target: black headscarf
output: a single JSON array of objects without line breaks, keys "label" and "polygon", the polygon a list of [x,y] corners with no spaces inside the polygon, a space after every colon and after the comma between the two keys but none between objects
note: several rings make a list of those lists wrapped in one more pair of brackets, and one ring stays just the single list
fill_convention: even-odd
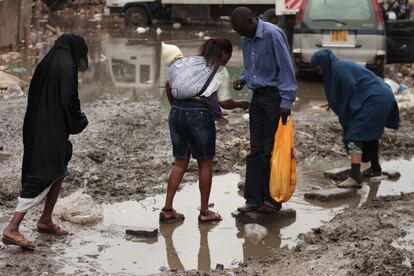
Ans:
[{"label": "black headscarf", "polygon": [[23,132],[24,152],[22,174],[22,190],[20,196],[24,198],[33,198],[40,194],[43,190],[67,174],[67,165],[72,155],[72,147],[68,139],[70,134],[80,133],[88,124],[87,118],[81,111],[78,96],[78,70],[83,70],[87,68],[87,47],[82,37],[71,34],[64,34],[57,40],[52,48],[39,64],[36,69],[30,84],[27,108],[24,121]]},{"label": "black headscarf", "polygon": [[74,34],[64,34],[59,37],[55,43],[54,47],[58,48],[63,49],[69,50],[72,55],[73,59],[79,70],[82,72],[88,69],[88,59],[87,55],[88,51],[87,45],[82,37]]}]

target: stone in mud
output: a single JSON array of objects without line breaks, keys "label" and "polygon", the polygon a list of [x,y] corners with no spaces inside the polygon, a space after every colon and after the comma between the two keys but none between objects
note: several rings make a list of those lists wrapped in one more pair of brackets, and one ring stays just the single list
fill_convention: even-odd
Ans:
[{"label": "stone in mud", "polygon": [[390,179],[398,179],[401,175],[398,171],[392,170],[386,170],[388,171],[383,171],[383,173],[382,174],[387,176],[389,180]]},{"label": "stone in mud", "polygon": [[321,201],[322,202],[328,202],[343,199],[351,198],[355,196],[356,194],[356,190],[354,189],[345,189],[335,188],[332,188],[328,189],[316,191],[313,191],[305,193],[304,196],[305,199]]},{"label": "stone in mud", "polygon": [[244,213],[242,214],[253,220],[257,220],[263,217],[268,217],[270,216],[275,219],[281,219],[292,218],[296,217],[296,210],[290,208],[288,209],[282,209],[279,211],[274,213],[268,214],[264,214],[257,212],[250,212]]},{"label": "stone in mud", "polygon": [[127,229],[126,230],[126,234],[131,235],[138,237],[145,238],[154,238],[158,236],[158,228],[129,228]]},{"label": "stone in mud", "polygon": [[92,151],[87,154],[87,155],[90,159],[99,164],[103,163],[105,161],[107,154],[105,152],[97,151]]},{"label": "stone in mud", "polygon": [[219,264],[219,262],[216,266],[216,270],[224,270],[224,265],[223,264]]},{"label": "stone in mud", "polygon": [[349,177],[350,173],[350,168],[348,167],[344,167],[342,168],[337,168],[329,170],[324,172],[324,176],[327,178],[333,179],[336,180],[344,180]]},{"label": "stone in mud", "polygon": [[237,211],[238,210],[232,212],[231,215],[236,218],[242,218],[244,217],[250,220],[256,220],[260,219],[264,217],[270,217],[270,216],[275,219],[281,219],[292,218],[296,217],[296,210],[290,208],[288,209],[281,209],[280,211],[270,214],[263,214],[256,212],[248,212],[244,213]]},{"label": "stone in mud", "polygon": [[381,175],[381,176],[372,177],[368,180],[372,183],[377,183],[382,181],[383,180],[389,179],[387,178],[389,177],[385,175]]},{"label": "stone in mud", "polygon": [[240,181],[238,184],[238,189],[242,191],[244,191],[245,187],[245,181]]}]

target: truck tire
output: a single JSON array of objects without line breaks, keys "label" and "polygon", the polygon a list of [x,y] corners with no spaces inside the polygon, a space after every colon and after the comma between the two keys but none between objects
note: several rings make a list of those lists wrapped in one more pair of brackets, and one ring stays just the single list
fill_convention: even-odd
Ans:
[{"label": "truck tire", "polygon": [[145,8],[141,6],[130,6],[125,12],[124,17],[125,25],[129,27],[145,27],[147,26],[149,22],[150,16]]}]

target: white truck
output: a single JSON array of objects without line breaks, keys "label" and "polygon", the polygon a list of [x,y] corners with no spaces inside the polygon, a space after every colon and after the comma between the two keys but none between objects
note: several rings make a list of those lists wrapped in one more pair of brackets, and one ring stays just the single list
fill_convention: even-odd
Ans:
[{"label": "white truck", "polygon": [[285,21],[280,20],[281,16],[289,15],[294,16],[297,12],[303,0],[262,0],[258,1],[254,0],[106,0],[106,5],[109,9],[111,13],[123,14],[126,26],[145,26],[151,23],[153,19],[162,20],[170,20],[182,22],[194,22],[200,20],[204,22],[216,20],[224,16],[228,17],[235,8],[241,6],[249,7],[256,15],[263,15],[266,19],[275,23],[283,24]]}]

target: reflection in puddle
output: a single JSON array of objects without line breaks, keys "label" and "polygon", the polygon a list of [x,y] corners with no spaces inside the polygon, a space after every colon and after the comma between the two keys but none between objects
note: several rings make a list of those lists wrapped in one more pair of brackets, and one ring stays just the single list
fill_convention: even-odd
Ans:
[{"label": "reflection in puddle", "polygon": [[[402,176],[397,182],[384,181],[380,184],[364,185],[355,198],[329,203],[308,202],[303,199],[303,194],[311,188],[329,186],[329,181],[314,173],[310,174],[300,170],[298,172],[299,183],[296,192],[291,200],[283,207],[296,209],[296,217],[277,219],[271,216],[260,216],[255,222],[267,228],[268,234],[264,239],[258,242],[245,237],[244,225],[253,221],[236,220],[230,215],[236,208],[245,202],[236,186],[240,179],[238,175],[232,174],[214,177],[211,199],[214,204],[214,209],[221,213],[224,220],[218,224],[198,224],[197,218],[198,214],[199,197],[198,184],[186,185],[176,196],[174,208],[186,215],[185,222],[159,225],[158,214],[164,202],[164,195],[157,195],[138,202],[132,201],[104,205],[104,221],[95,227],[81,229],[69,242],[64,258],[68,265],[60,272],[73,273],[80,271],[88,271],[92,268],[98,272],[111,273],[122,272],[138,274],[155,273],[165,269],[180,270],[196,269],[207,271],[219,264],[229,267],[235,267],[242,261],[250,257],[262,257],[274,254],[274,250],[286,245],[290,247],[295,245],[297,236],[312,229],[333,218],[335,214],[346,207],[354,208],[367,201],[380,195],[395,194],[414,191],[412,166],[414,161],[398,160],[383,163],[384,169],[398,169]],[[154,239],[138,239],[125,235],[126,227],[159,227],[160,235]],[[87,259],[83,262],[78,262],[80,256]]]}]

